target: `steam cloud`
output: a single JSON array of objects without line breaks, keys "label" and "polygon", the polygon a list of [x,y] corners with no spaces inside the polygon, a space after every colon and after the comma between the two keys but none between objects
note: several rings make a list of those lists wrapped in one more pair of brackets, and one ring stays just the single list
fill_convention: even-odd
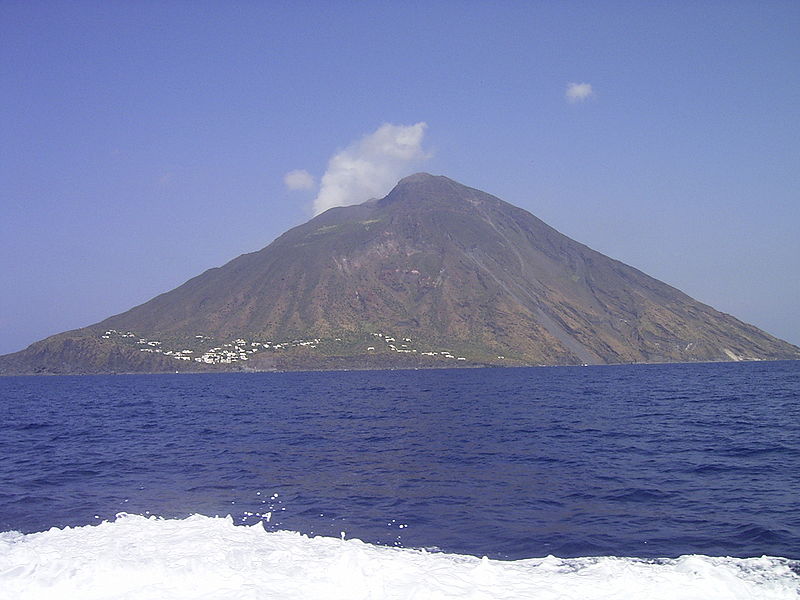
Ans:
[{"label": "steam cloud", "polygon": [[566,90],[565,95],[568,102],[573,103],[581,102],[594,95],[594,94],[591,84],[587,83],[569,83]]},{"label": "steam cloud", "polygon": [[365,136],[332,156],[328,163],[327,169],[321,180],[320,190],[313,204],[313,210],[315,215],[333,207],[350,205],[363,202],[371,198],[384,196],[400,178],[416,163],[429,157],[422,148],[422,142],[427,125],[424,121],[411,125],[403,125],[383,124],[374,132]]},{"label": "steam cloud", "polygon": [[289,171],[284,177],[284,183],[288,190],[310,190],[315,188],[315,181],[313,176],[308,171],[300,169]]}]

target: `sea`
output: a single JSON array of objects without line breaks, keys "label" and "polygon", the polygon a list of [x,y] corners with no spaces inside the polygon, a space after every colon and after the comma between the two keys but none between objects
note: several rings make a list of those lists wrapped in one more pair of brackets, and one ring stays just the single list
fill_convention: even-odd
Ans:
[{"label": "sea", "polygon": [[316,598],[769,599],[800,599],[800,361],[777,362],[328,372],[3,377],[0,386],[0,599],[55,598]]}]

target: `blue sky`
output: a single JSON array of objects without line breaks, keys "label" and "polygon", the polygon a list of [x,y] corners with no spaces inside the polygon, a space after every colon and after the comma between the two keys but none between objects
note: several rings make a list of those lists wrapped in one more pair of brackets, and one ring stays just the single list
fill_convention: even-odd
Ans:
[{"label": "blue sky", "polygon": [[[383,178],[422,170],[447,176],[525,208],[569,236],[679,288],[698,299],[800,345],[800,4],[781,2],[18,2],[5,0],[0,13],[0,353],[18,350],[48,335],[89,324],[132,307],[242,253],[260,249],[284,231],[309,219],[325,173],[330,183],[342,157],[384,161],[368,148],[382,126],[420,127],[409,154],[395,159],[383,172]],[[286,187],[284,176],[292,170],[306,170],[305,186]],[[379,178],[343,191],[352,195],[387,185]],[[584,97],[568,98],[570,83],[583,84]]]}]

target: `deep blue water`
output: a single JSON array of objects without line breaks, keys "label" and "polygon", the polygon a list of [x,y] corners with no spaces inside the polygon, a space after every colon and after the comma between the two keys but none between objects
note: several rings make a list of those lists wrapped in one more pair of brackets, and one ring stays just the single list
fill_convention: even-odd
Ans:
[{"label": "deep blue water", "polygon": [[231,514],[238,523],[253,523],[271,511],[266,527],[338,536],[341,531],[365,541],[505,558],[602,555],[664,557],[687,554],[800,557],[800,362],[416,371],[0,378],[0,530],[39,531],[55,526],[94,524],[122,512],[176,517]]}]

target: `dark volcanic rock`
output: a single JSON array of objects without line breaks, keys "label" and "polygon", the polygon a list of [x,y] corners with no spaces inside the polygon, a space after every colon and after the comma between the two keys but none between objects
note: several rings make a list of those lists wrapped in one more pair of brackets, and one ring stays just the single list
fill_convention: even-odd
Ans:
[{"label": "dark volcanic rock", "polygon": [[[384,198],[355,206],[335,208],[284,234],[261,251],[243,255],[137,307],[88,328],[54,336],[13,355],[0,358],[0,372],[92,372],[251,369],[380,368],[501,364],[505,365],[799,359],[798,348],[698,302],[678,290],[564,236],[529,213],[490,195],[442,177],[419,174],[404,179]],[[206,365],[201,357],[207,354],[236,356],[230,364]],[[185,350],[184,359],[163,353]]]}]

